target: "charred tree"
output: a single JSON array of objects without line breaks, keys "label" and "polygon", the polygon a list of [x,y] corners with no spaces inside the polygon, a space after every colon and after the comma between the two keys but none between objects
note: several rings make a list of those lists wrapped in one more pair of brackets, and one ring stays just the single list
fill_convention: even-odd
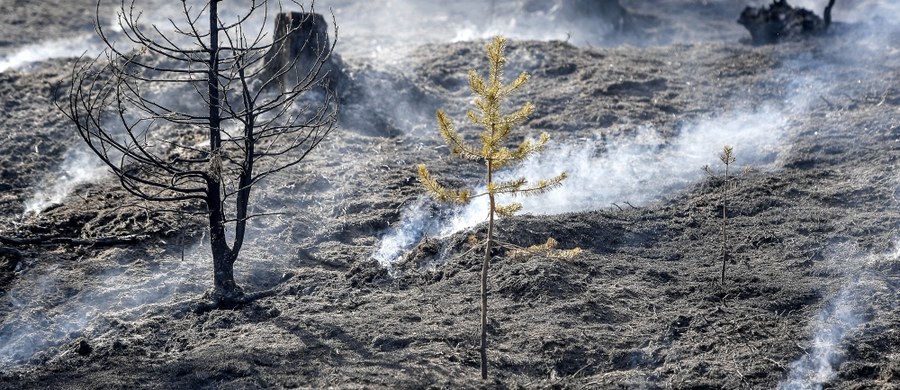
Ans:
[{"label": "charred tree", "polygon": [[250,299],[235,282],[233,270],[243,244],[249,219],[261,215],[251,212],[251,191],[263,179],[298,164],[329,135],[337,116],[335,96],[327,86],[325,65],[333,48],[326,39],[314,50],[289,51],[294,33],[306,29],[310,20],[318,31],[326,31],[323,17],[306,12],[272,37],[262,30],[250,31],[247,21],[256,14],[268,15],[269,1],[255,0],[240,6],[246,12],[234,20],[224,21],[219,11],[220,0],[207,1],[199,10],[181,2],[183,20],[170,20],[173,33],[165,33],[161,26],[142,24],[134,0],[123,0],[118,12],[119,33],[107,33],[100,20],[100,0],[96,10],[98,33],[108,48],[104,55],[78,62],[73,69],[73,83],[61,110],[75,125],[82,139],[116,176],[123,188],[141,199],[163,202],[198,202],[205,206],[213,265],[213,287],[208,295],[214,307],[229,307]]}]

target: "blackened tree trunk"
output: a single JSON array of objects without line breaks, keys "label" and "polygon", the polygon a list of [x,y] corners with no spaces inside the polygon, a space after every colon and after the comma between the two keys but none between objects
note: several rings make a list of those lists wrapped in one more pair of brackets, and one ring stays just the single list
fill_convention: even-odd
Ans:
[{"label": "blackened tree trunk", "polygon": [[209,55],[207,84],[208,91],[210,161],[210,172],[207,188],[207,200],[210,240],[214,279],[213,297],[214,301],[236,297],[238,293],[233,273],[233,261],[227,242],[224,225],[225,219],[224,206],[221,200],[222,194],[221,171],[221,100],[219,94],[218,76],[219,72],[219,43],[218,0],[210,1],[209,10],[209,38],[208,51]]},{"label": "blackened tree trunk", "polygon": [[835,2],[835,0],[829,0],[829,2],[825,8],[823,13],[824,23],[824,28],[827,30],[831,24],[832,20],[831,12]]}]

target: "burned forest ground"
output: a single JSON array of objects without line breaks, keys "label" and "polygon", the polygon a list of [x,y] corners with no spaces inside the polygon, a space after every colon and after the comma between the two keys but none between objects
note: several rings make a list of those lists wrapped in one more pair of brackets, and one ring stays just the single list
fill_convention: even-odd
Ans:
[{"label": "burned forest ground", "polygon": [[[54,105],[70,77],[71,59],[47,60],[28,69],[0,72],[3,141],[0,145],[0,388],[765,388],[822,384],[831,389],[890,388],[900,382],[900,105],[900,30],[846,24],[820,37],[759,47],[736,41],[594,48],[557,41],[512,40],[508,46],[508,77],[527,70],[533,78],[512,103],[533,102],[538,109],[519,134],[532,137],[546,130],[553,138],[545,153],[563,155],[548,168],[575,169],[550,202],[498,222],[498,240],[525,247],[556,238],[562,248],[581,247],[582,254],[564,260],[541,254],[515,257],[501,249],[491,264],[489,330],[490,381],[480,381],[478,345],[480,255],[469,236],[484,238],[483,223],[444,236],[422,231],[388,270],[373,257],[383,240],[404,227],[415,211],[435,221],[447,210],[427,201],[416,181],[415,165],[422,162],[449,184],[469,185],[481,179],[480,165],[450,158],[433,122],[434,110],[443,108],[460,123],[471,102],[465,72],[484,68],[483,41],[420,45],[392,66],[378,67],[346,55],[343,59],[348,82],[338,128],[306,162],[261,185],[254,198],[259,208],[276,214],[255,220],[236,269],[238,281],[248,290],[276,289],[277,294],[231,310],[191,311],[211,282],[211,267],[202,218],[165,210],[196,211],[196,205],[165,205],[136,202],[107,175],[73,183],[64,200],[36,214],[25,211],[36,192],[73,178],[60,170],[66,162],[82,167],[79,138]],[[724,144],[734,145],[739,167],[728,182],[726,243],[722,237],[722,170],[718,157]],[[728,256],[724,285],[720,281],[723,247]],[[587,155],[571,152],[588,144]]]}]

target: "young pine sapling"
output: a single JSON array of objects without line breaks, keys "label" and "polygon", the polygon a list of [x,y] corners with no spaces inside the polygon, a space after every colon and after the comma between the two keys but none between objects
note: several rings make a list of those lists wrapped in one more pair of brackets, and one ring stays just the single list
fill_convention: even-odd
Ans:
[{"label": "young pine sapling", "polygon": [[487,379],[487,290],[488,270],[494,240],[493,236],[495,216],[510,216],[522,209],[521,203],[497,204],[497,196],[501,194],[520,195],[540,194],[560,184],[568,175],[564,172],[555,177],[532,184],[523,178],[497,182],[493,176],[498,169],[522,160],[543,148],[549,139],[548,133],[541,134],[537,141],[525,140],[516,149],[509,149],[503,145],[514,127],[524,122],[535,111],[532,103],[525,103],[520,109],[508,114],[501,114],[501,105],[506,97],[523,86],[529,80],[529,75],[523,72],[510,84],[502,85],[503,69],[507,60],[502,56],[506,40],[498,35],[486,47],[489,66],[488,80],[484,79],[473,70],[468,73],[469,86],[476,96],[475,104],[477,111],[469,111],[466,115],[472,124],[483,129],[480,135],[482,145],[478,147],[469,145],[455,129],[449,117],[442,111],[436,112],[440,134],[450,147],[451,154],[462,158],[483,162],[486,167],[486,192],[473,195],[469,190],[458,190],[445,188],[432,177],[424,164],[418,165],[419,181],[438,201],[465,204],[474,198],[487,197],[489,204],[487,235],[481,273],[481,379]]}]

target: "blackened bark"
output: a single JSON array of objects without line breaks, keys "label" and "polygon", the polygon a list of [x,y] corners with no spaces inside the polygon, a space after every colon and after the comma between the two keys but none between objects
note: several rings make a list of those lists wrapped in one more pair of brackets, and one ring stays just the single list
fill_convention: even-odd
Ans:
[{"label": "blackened bark", "polygon": [[232,251],[235,260],[241,249],[245,234],[248,215],[249,199],[252,187],[253,170],[255,159],[255,148],[256,140],[254,136],[255,119],[254,110],[253,99],[251,99],[244,70],[242,68],[239,73],[244,99],[247,105],[246,116],[244,119],[244,159],[242,163],[237,192],[236,207],[235,238]]},{"label": "blackened bark", "polygon": [[233,265],[236,259],[236,253],[229,248],[225,232],[225,214],[222,199],[221,166],[221,137],[220,133],[221,123],[220,115],[221,109],[221,100],[218,81],[219,69],[219,30],[217,12],[217,1],[211,1],[209,13],[210,35],[208,73],[209,116],[210,168],[211,172],[207,184],[207,205],[209,213],[209,221],[211,252],[213,258],[214,286],[212,299],[217,302],[232,300],[241,295],[241,291],[234,281]]},{"label": "blackened bark", "polygon": [[830,25],[832,20],[831,15],[832,7],[834,6],[835,0],[830,0],[823,13],[825,26],[823,27],[827,30],[828,29]]}]

